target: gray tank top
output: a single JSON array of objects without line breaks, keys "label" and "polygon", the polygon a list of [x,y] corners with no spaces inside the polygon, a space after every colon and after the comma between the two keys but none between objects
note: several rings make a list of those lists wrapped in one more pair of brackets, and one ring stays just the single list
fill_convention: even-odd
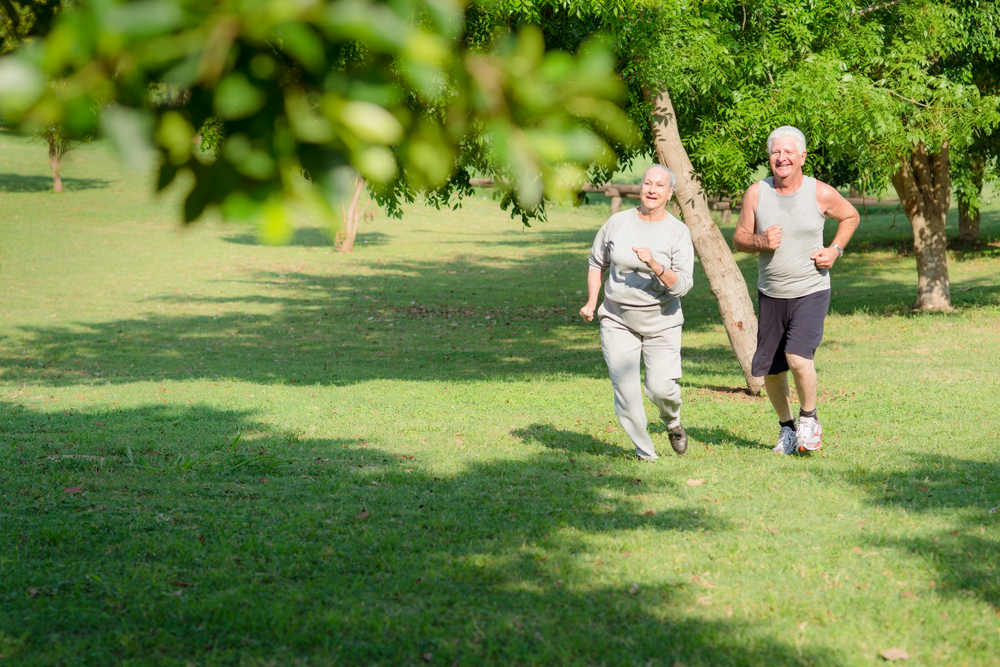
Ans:
[{"label": "gray tank top", "polygon": [[758,257],[758,291],[774,298],[795,298],[830,289],[830,279],[827,270],[819,270],[809,256],[815,251],[824,247],[823,238],[825,218],[818,205],[816,195],[816,179],[807,176],[798,190],[791,194],[779,194],[774,190],[772,178],[760,181],[758,188],[758,201],[756,209],[757,233],[764,233],[772,224],[782,228],[782,239],[779,248],[773,251],[760,251]]}]

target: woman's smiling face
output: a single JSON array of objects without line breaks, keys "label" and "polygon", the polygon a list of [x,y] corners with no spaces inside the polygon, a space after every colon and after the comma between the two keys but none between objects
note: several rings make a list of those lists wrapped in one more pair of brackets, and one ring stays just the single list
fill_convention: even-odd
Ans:
[{"label": "woman's smiling face", "polygon": [[664,209],[672,194],[670,174],[664,169],[659,167],[650,167],[644,174],[640,192],[640,201],[645,214],[658,210]]}]

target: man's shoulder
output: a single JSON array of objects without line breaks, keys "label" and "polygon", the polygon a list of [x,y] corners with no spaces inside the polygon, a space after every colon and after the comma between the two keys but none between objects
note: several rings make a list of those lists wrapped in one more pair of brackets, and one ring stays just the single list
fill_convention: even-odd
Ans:
[{"label": "man's shoulder", "polygon": [[763,179],[753,183],[745,190],[744,194],[744,198],[749,195],[752,196],[756,196],[760,189],[763,182],[765,186],[769,186],[768,181],[771,179]]},{"label": "man's shoulder", "polygon": [[817,193],[823,192],[824,193],[831,193],[835,192],[839,193],[835,187],[817,179],[813,178],[815,182],[815,186]]},{"label": "man's shoulder", "polygon": [[763,182],[765,188],[769,187],[769,183],[765,182],[767,179],[756,182],[750,185],[745,191],[742,197],[742,206],[745,207],[749,206],[750,210],[754,210],[756,208]]},{"label": "man's shoulder", "polygon": [[813,179],[815,182],[815,189],[816,197],[818,202],[831,202],[843,198],[843,195],[835,187],[817,179]]}]

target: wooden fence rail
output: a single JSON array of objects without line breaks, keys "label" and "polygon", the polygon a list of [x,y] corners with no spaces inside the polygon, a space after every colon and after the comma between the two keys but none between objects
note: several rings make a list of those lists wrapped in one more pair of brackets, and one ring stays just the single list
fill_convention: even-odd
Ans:
[{"label": "wooden fence rail", "polygon": [[[620,212],[623,198],[638,199],[641,186],[632,184],[615,184],[610,182],[599,186],[595,186],[589,183],[584,186],[582,191],[588,193],[602,194],[610,198],[610,215]],[[730,220],[731,211],[739,211],[741,204],[741,200],[731,200],[725,197],[709,197],[708,202],[711,209],[721,213],[721,224],[726,225]],[[873,206],[895,206],[899,205],[899,200],[894,198],[880,199],[865,197],[853,197],[846,197],[850,203],[856,207]],[[469,183],[475,187],[490,188],[495,187],[494,179],[472,178]],[[671,201],[669,205],[674,215],[678,215],[678,209],[675,202]]]}]

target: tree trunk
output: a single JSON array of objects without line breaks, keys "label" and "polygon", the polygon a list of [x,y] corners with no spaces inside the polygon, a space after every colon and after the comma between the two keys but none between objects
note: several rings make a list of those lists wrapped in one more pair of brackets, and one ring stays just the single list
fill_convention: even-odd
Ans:
[{"label": "tree trunk", "polygon": [[64,190],[61,175],[61,159],[64,152],[62,148],[60,140],[57,138],[48,137],[48,158],[53,177],[53,189],[54,193],[62,193]]},{"label": "tree trunk", "polygon": [[688,226],[696,252],[708,279],[710,288],[718,303],[724,326],[745,378],[749,393],[758,395],[763,387],[763,379],[753,377],[751,373],[752,358],[756,349],[757,321],[746,283],[727,243],[712,218],[707,198],[681,141],[671,100],[667,91],[644,90],[646,97],[653,105],[652,119],[656,152],[659,160],[673,172],[677,180],[674,195],[681,208],[684,223]]},{"label": "tree trunk", "polygon": [[[980,208],[978,204],[972,211],[968,201],[964,197],[959,197],[958,205],[959,221],[959,228],[958,241],[966,243],[977,241],[980,235]],[[978,159],[971,161],[970,170],[973,182],[978,192],[977,203],[980,202],[984,183],[984,175],[985,165],[983,160]]]},{"label": "tree trunk", "polygon": [[919,144],[901,159],[899,168],[892,180],[902,206],[911,224],[918,272],[918,295],[913,307],[913,311],[952,311],[947,260],[946,218],[950,202],[950,160],[947,144],[938,153],[928,154],[923,144]]},{"label": "tree trunk", "polygon": [[360,195],[364,188],[365,184],[364,179],[359,176],[355,180],[353,193],[348,207],[345,211],[342,204],[343,221],[344,227],[338,249],[342,253],[348,253],[352,252],[356,237],[361,216],[363,212],[359,207]]}]

